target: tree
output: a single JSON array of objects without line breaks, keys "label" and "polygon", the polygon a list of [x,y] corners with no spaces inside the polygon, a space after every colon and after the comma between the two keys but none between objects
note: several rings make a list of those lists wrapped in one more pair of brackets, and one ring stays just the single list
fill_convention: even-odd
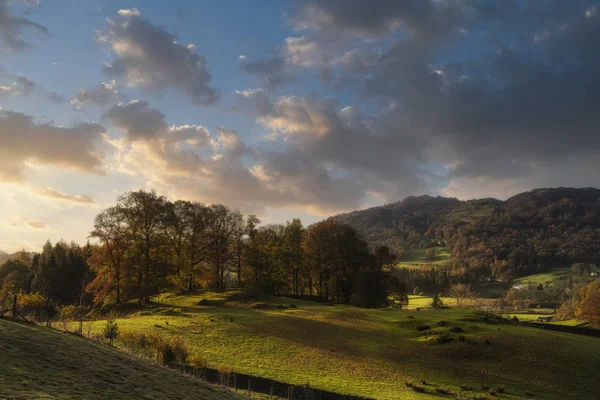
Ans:
[{"label": "tree", "polygon": [[444,308],[444,304],[442,300],[441,301],[441,297],[439,294],[435,294],[432,300],[431,307],[435,309],[439,309]]},{"label": "tree", "polygon": [[432,260],[437,257],[437,250],[434,248],[428,248],[425,252],[425,258],[429,260]]},{"label": "tree", "polygon": [[449,291],[450,297],[454,298],[456,302],[457,307],[460,308],[466,306],[467,302],[474,298],[475,294],[473,291],[471,286],[467,284],[460,283],[451,286]]},{"label": "tree", "polygon": [[402,308],[408,306],[409,302],[408,291],[406,284],[397,277],[393,275],[389,280],[388,294],[391,300],[392,306],[396,308]]},{"label": "tree", "polygon": [[600,280],[595,280],[579,290],[577,305],[576,318],[583,320],[587,320],[592,327],[600,327]]},{"label": "tree", "polygon": [[109,344],[112,346],[114,342],[114,339],[118,337],[119,333],[118,323],[115,321],[114,317],[110,316],[109,316],[107,320],[103,330],[103,337],[109,340]]},{"label": "tree", "polygon": [[290,267],[292,280],[291,284],[292,288],[292,292],[295,296],[300,294],[300,276],[303,268],[304,256],[304,251],[303,244],[305,240],[306,231],[300,220],[296,218],[290,222],[288,221],[284,229],[284,243],[286,262]]},{"label": "tree", "polygon": [[90,233],[90,237],[99,240],[99,246],[92,247],[92,254],[89,260],[90,267],[96,273],[96,277],[85,290],[95,293],[95,303],[101,303],[111,298],[114,293],[114,302],[120,303],[122,299],[122,292],[124,288],[124,276],[127,272],[125,268],[127,261],[127,253],[130,249],[132,236],[128,234],[126,220],[122,209],[118,207],[110,207],[96,216],[94,223],[94,230]]},{"label": "tree", "polygon": [[219,289],[224,289],[226,286],[226,281],[229,275],[231,265],[233,258],[234,245],[236,241],[236,230],[239,226],[242,216],[239,212],[235,212],[222,205],[211,205],[211,211],[213,219],[207,236],[211,243],[207,258],[212,270],[212,286]]},{"label": "tree", "polygon": [[127,240],[131,243],[131,255],[133,259],[131,265],[135,267],[133,273],[137,275],[136,291],[139,302],[148,303],[151,296],[157,293],[166,279],[169,253],[165,248],[167,243],[164,232],[164,225],[168,208],[167,202],[164,196],[159,196],[153,191],[149,192],[143,190],[135,192],[129,192],[119,197],[117,201],[117,207],[125,219]]}]

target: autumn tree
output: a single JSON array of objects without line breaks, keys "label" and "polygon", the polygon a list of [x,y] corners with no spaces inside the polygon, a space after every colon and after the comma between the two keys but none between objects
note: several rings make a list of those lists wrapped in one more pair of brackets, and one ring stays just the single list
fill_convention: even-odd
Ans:
[{"label": "autumn tree", "polygon": [[450,286],[449,294],[456,302],[457,307],[461,308],[467,305],[467,303],[475,297],[475,293],[473,291],[471,286],[463,283],[453,284],[455,285]]},{"label": "autumn tree", "polygon": [[577,319],[587,320],[592,327],[600,327],[600,280],[594,280],[594,281],[580,289],[578,294],[576,314]]}]

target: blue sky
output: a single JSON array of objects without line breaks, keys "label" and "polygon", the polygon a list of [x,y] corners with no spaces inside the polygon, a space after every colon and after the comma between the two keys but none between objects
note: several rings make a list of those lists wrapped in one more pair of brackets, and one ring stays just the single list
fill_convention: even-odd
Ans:
[{"label": "blue sky", "polygon": [[308,224],[333,214],[395,201],[410,195],[431,194],[462,198],[491,197],[503,198],[541,186],[599,186],[596,169],[600,162],[597,108],[600,104],[599,9],[594,1],[492,2],[481,0],[421,0],[365,2],[336,0],[244,1],[132,1],[0,0],[0,238],[0,250],[39,249],[46,239],[85,241],[96,213],[113,204],[117,196],[131,190],[152,189],[171,198],[216,203],[259,215],[266,224],[298,217]]}]

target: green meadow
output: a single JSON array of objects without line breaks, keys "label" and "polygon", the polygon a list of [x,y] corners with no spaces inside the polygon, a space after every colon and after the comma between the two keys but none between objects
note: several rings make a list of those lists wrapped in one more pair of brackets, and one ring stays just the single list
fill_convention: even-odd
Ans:
[{"label": "green meadow", "polygon": [[[362,309],[339,305],[329,305],[275,297],[250,298],[237,292],[223,293],[202,293],[188,296],[162,295],[154,307],[139,310],[117,320],[120,330],[146,333],[154,330],[169,335],[183,335],[193,351],[207,358],[211,367],[228,366],[240,372],[296,384],[309,383],[315,387],[346,394],[369,396],[379,399],[414,399],[439,398],[436,388],[441,387],[462,398],[488,398],[482,386],[489,386],[492,391],[499,386],[505,389],[502,399],[527,398],[527,393],[546,399],[592,399],[600,390],[596,367],[600,362],[600,339],[549,331],[486,320],[477,311],[453,309],[416,311],[417,305],[426,307],[431,301],[424,296],[412,297],[410,309]],[[418,393],[405,386],[406,382],[419,382],[426,380],[425,393]],[[97,320],[91,328],[93,333],[100,333],[105,323]],[[472,389],[463,391],[461,384]]]},{"label": "green meadow", "polygon": [[551,271],[526,276],[514,279],[512,284],[518,285],[516,284],[527,285],[530,283],[537,285],[540,284],[544,284],[548,282],[552,283],[557,280],[566,277],[570,274],[570,270],[567,268],[554,268],[550,270]]},{"label": "green meadow", "polygon": [[452,255],[444,249],[446,248],[439,247],[435,249],[438,251],[438,255],[430,259],[425,256],[426,249],[419,249],[407,250],[402,256],[399,260],[397,265],[400,267],[412,267],[426,265],[440,265],[446,263]]}]

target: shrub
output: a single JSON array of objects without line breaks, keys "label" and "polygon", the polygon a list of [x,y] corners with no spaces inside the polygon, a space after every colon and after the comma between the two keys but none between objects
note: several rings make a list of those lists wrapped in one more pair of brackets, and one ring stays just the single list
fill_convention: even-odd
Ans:
[{"label": "shrub", "polygon": [[417,330],[421,332],[424,331],[431,329],[432,328],[428,325],[419,325],[418,327],[417,325]]},{"label": "shrub", "polygon": [[206,370],[208,367],[208,360],[204,357],[198,354],[194,354],[189,357],[188,362],[189,365],[192,369],[194,376],[198,376],[198,373],[200,373],[200,376],[203,377],[205,376]]},{"label": "shrub", "polygon": [[441,327],[446,327],[450,324],[446,321],[442,320],[440,321],[439,321],[434,325]]},{"label": "shrub", "polygon": [[496,390],[497,390],[498,393],[505,393],[505,388],[502,386],[498,386]]},{"label": "shrub", "polygon": [[463,332],[463,329],[460,327],[459,327],[456,326],[451,328],[451,331],[455,333]]},{"label": "shrub", "polygon": [[425,380],[421,380],[421,384],[423,385],[427,385],[427,381]]},{"label": "shrub", "polygon": [[460,388],[466,391],[472,391],[473,389],[473,387],[466,384],[461,384]]},{"label": "shrub", "polygon": [[182,365],[186,363],[189,355],[188,347],[184,337],[177,335],[172,338],[170,344],[172,349],[175,356],[175,360]]},{"label": "shrub", "polygon": [[253,309],[264,309],[268,308],[268,305],[266,303],[258,302],[251,305],[252,310]]},{"label": "shrub", "polygon": [[439,294],[435,294],[432,300],[431,307],[437,309],[439,309],[444,308],[444,304],[442,300],[441,299]]},{"label": "shrub", "polygon": [[233,369],[229,366],[225,365],[221,365],[217,369],[219,373],[219,383],[224,386],[230,386],[231,384],[232,377],[233,373]]},{"label": "shrub", "polygon": [[103,330],[103,334],[104,338],[108,339],[111,346],[113,345],[114,339],[118,337],[119,333],[118,325],[117,323],[112,316],[107,319],[105,326]]}]

